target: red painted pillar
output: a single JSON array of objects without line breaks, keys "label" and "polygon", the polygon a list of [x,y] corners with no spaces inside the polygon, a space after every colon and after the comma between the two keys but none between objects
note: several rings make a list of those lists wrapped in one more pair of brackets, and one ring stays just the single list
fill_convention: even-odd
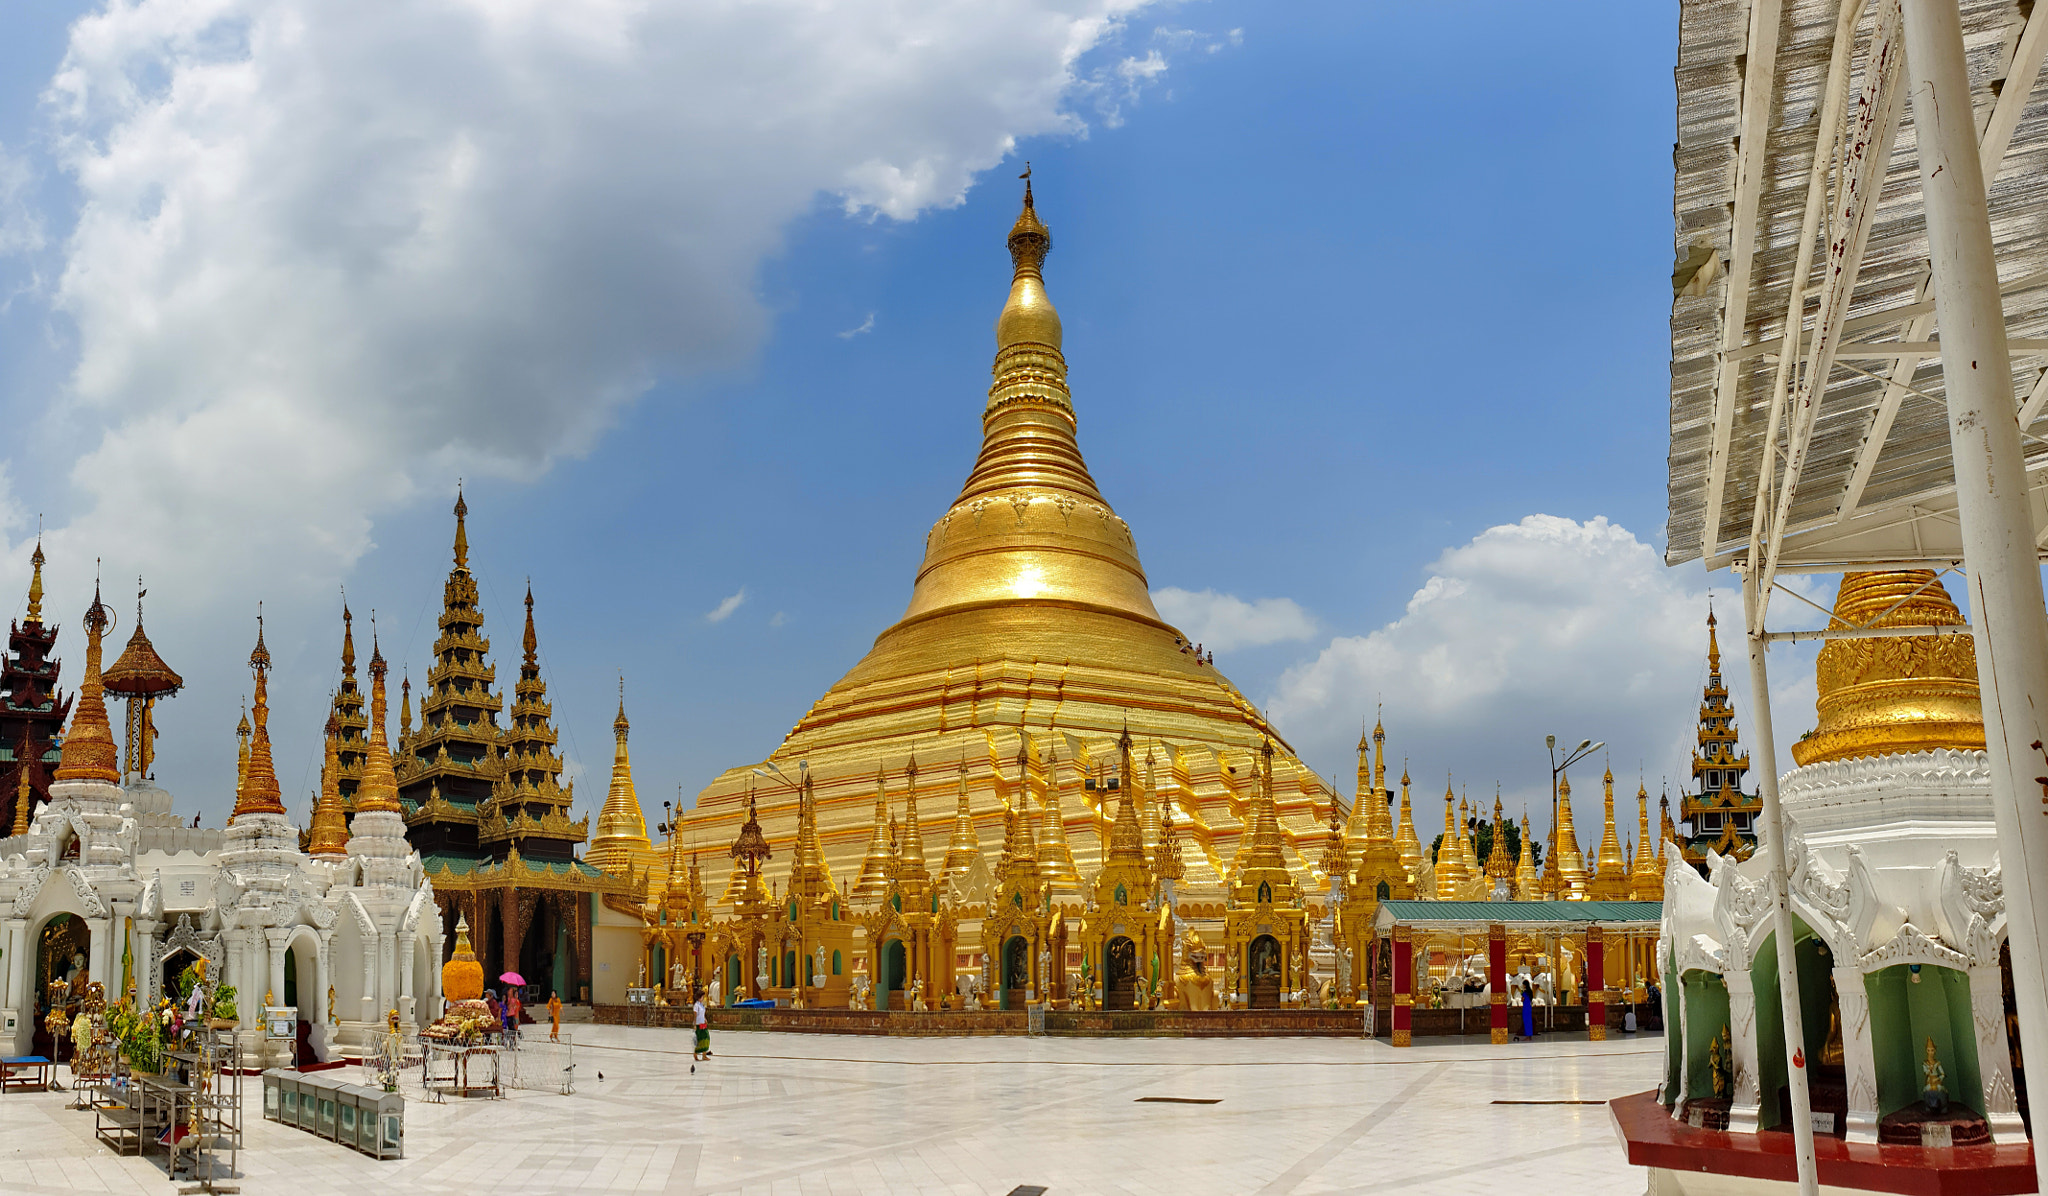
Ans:
[{"label": "red painted pillar", "polygon": [[1589,927],[1586,938],[1587,972],[1587,1008],[1589,1040],[1601,1041],[1607,1038],[1606,1013],[1606,990],[1604,973],[1605,935],[1601,927]]},{"label": "red painted pillar", "polygon": [[1408,928],[1396,925],[1392,931],[1393,953],[1393,994],[1391,1044],[1396,1047],[1411,1046],[1412,1008],[1413,997],[1412,990],[1414,972],[1410,932]]},{"label": "red painted pillar", "polygon": [[1506,1044],[1509,1040],[1508,1003],[1506,965],[1507,948],[1505,928],[1503,924],[1491,924],[1488,929],[1488,969],[1491,1042],[1495,1044]]}]

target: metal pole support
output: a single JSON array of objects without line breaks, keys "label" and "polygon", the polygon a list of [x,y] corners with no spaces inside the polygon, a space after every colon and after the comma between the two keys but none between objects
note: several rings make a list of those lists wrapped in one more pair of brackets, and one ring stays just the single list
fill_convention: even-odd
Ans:
[{"label": "metal pole support", "polygon": [[[2023,1043],[2048,1044],[2048,973],[2044,973],[2044,918],[2032,889],[2036,878],[2048,874],[2048,826],[2031,800],[2048,696],[2048,626],[2033,530],[1988,207],[1957,0],[1903,0],[1902,11],[1958,502],[1998,836],[2017,1010]],[[2048,1069],[2034,1068],[2027,1078],[2032,1108],[2048,1107]],[[2048,1152],[2035,1153],[2036,1176],[2048,1188]]]}]

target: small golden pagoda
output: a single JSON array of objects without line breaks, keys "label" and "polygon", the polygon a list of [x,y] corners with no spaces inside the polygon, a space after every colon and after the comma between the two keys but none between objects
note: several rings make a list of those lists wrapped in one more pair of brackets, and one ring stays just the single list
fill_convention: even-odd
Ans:
[{"label": "small golden pagoda", "polygon": [[1604,774],[1604,819],[1602,837],[1597,856],[1595,872],[1587,887],[1588,898],[1594,900],[1627,900],[1631,890],[1631,874],[1629,858],[1623,851],[1619,838],[1615,810],[1613,773],[1609,767]]},{"label": "small golden pagoda", "polygon": [[799,827],[789,880],[781,901],[784,916],[775,939],[783,961],[779,971],[780,984],[795,1007],[845,1008],[849,1004],[856,923],[832,875],[817,839],[813,783],[807,769],[799,769]]},{"label": "small golden pagoda", "polygon": [[357,679],[356,656],[352,633],[352,613],[345,602],[343,614],[344,631],[341,651],[342,679],[331,701],[331,711],[337,726],[337,767],[336,780],[344,814],[351,817],[367,756],[368,740],[368,718],[364,708],[365,698]]},{"label": "small golden pagoda", "polygon": [[1276,1008],[1303,987],[1307,948],[1306,915],[1302,895],[1284,856],[1283,841],[1272,798],[1274,748],[1270,742],[1262,745],[1251,814],[1252,840],[1233,876],[1225,918],[1225,971],[1229,988],[1249,1008]]},{"label": "small golden pagoda", "polygon": [[[1412,874],[1402,861],[1401,850],[1396,841],[1390,805],[1391,794],[1385,787],[1385,732],[1382,724],[1376,724],[1371,734],[1370,772],[1366,738],[1360,740],[1356,796],[1346,836],[1348,848],[1354,853],[1354,869],[1345,886],[1345,899],[1338,917],[1337,940],[1344,945],[1350,960],[1349,972],[1339,968],[1338,1000],[1349,1003],[1359,998],[1366,962],[1379,936],[1373,923],[1381,901],[1414,899],[1415,887]],[[1404,776],[1403,809],[1406,813],[1406,780]]]},{"label": "small golden pagoda", "polygon": [[331,711],[324,730],[324,751],[320,795],[313,812],[305,846],[307,853],[317,859],[330,859],[338,862],[347,859],[348,825],[339,784],[341,770],[339,760],[339,720]]},{"label": "small golden pagoda", "polygon": [[1663,894],[1663,878],[1657,852],[1652,844],[1648,812],[1646,784],[1638,783],[1639,818],[1636,853],[1631,874],[1630,895],[1636,901],[1661,901]]},{"label": "small golden pagoda", "polygon": [[913,753],[905,765],[905,806],[903,826],[894,829],[888,883],[873,911],[862,917],[870,959],[877,969],[872,988],[875,1008],[937,1009],[942,998],[954,991],[959,910],[944,901],[927,865],[918,806],[917,763]]},{"label": "small golden pagoda", "polygon": [[1413,820],[1410,792],[1411,780],[1405,765],[1400,781],[1401,786],[1399,820],[1395,840],[1401,866],[1413,881],[1418,880],[1426,863]]},{"label": "small golden pagoda", "polygon": [[1569,778],[1566,774],[1558,779],[1557,821],[1546,879],[1547,896],[1561,900],[1586,900],[1588,879],[1573,819]]},{"label": "small golden pagoda", "polygon": [[1127,731],[1118,739],[1119,771],[1099,784],[1098,793],[1117,795],[1117,811],[1111,828],[1109,856],[1096,875],[1080,935],[1084,965],[1091,989],[1099,990],[1101,1007],[1110,1010],[1148,1008],[1161,990],[1162,973],[1172,965],[1171,945],[1158,942],[1154,874],[1147,861],[1138,809],[1143,802],[1133,767],[1133,741]]},{"label": "small golden pagoda", "polygon": [[1005,833],[993,893],[980,927],[989,986],[983,998],[994,1007],[1004,1009],[1022,1008],[1025,1002],[1042,999],[1049,990],[1046,962],[1065,958],[1064,921],[1059,919],[1058,943],[1055,938],[1050,879],[1043,865],[1019,784],[1019,797],[1006,805],[1004,819]]},{"label": "small golden pagoda", "polygon": [[[90,780],[119,784],[118,752],[109,724],[102,677],[103,636],[111,620],[96,583],[94,599],[83,620],[87,633],[87,654],[85,670],[77,696],[76,713],[62,744],[60,760],[54,776],[55,781]],[[269,665],[266,652],[262,656],[264,666]],[[238,792],[237,813],[242,805]]]},{"label": "small golden pagoda", "polygon": [[1534,862],[1533,839],[1526,810],[1520,822],[1520,848],[1514,878],[1514,895],[1517,900],[1541,900],[1541,882]]},{"label": "small golden pagoda", "polygon": [[587,863],[610,872],[621,872],[653,849],[647,835],[645,818],[632,779],[629,746],[630,722],[624,709],[623,684],[621,680],[618,711],[614,721],[615,756],[607,799],[598,817],[597,832],[584,854]]},{"label": "small golden pagoda", "polygon": [[[1828,640],[1816,661],[1819,725],[1791,746],[1798,765],[1851,758],[1947,749],[1984,750],[1985,740],[1973,640],[1966,634]],[[1833,609],[1834,621],[1856,627],[1958,627],[1967,625],[1937,574],[1930,570],[1893,570],[1844,574]]]}]

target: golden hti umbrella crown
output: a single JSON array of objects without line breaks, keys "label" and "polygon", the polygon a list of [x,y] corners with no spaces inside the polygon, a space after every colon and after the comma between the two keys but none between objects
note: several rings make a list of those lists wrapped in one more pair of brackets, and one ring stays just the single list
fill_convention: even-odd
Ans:
[{"label": "golden hti umbrella crown", "polygon": [[[1973,641],[1968,634],[1831,640],[1823,647],[1816,662],[1818,727],[1791,747],[1798,765],[1862,757],[1946,749],[1983,750],[1986,745]],[[1963,626],[1965,622],[1939,577],[1928,569],[1845,573],[1833,608],[1834,626],[1869,627]]]},{"label": "golden hti umbrella crown", "polygon": [[373,652],[368,671],[372,679],[370,736],[361,779],[356,796],[355,809],[358,814],[369,812],[402,813],[394,764],[386,732],[388,666],[381,654],[380,645],[373,625]]},{"label": "golden hti umbrella crown", "polygon": [[243,786],[230,821],[254,814],[285,814],[268,731],[267,675],[272,662],[264,642],[262,618],[259,612],[259,633],[249,661],[254,677],[254,691],[251,710],[252,724],[248,759]]},{"label": "golden hti umbrella crown", "polygon": [[112,616],[101,600],[97,582],[94,598],[83,620],[88,638],[86,664],[72,725],[64,740],[59,765],[54,775],[56,781],[98,780],[119,784],[118,753],[106,710],[102,672],[103,638]]},{"label": "golden hti umbrella crown", "polygon": [[31,559],[33,571],[31,584],[28,594],[28,606],[24,623],[31,625],[39,625],[42,621],[42,602],[44,595],[42,572],[46,559],[41,546],[39,537]]},{"label": "golden hti umbrella crown", "polygon": [[314,809],[309,829],[308,854],[315,856],[343,856],[347,855],[348,829],[339,786],[339,745],[340,731],[338,718],[331,712],[325,725],[323,762],[320,794]]}]

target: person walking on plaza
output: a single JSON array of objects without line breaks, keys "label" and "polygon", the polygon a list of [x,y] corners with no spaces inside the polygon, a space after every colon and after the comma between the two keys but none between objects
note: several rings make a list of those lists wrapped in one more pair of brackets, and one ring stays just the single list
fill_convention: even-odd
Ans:
[{"label": "person walking on plaza", "polygon": [[1525,979],[1522,985],[1521,997],[1522,1013],[1522,1037],[1526,1040],[1533,1040],[1533,992],[1529,981]]},{"label": "person walking on plaza", "polygon": [[559,1041],[559,1033],[562,1004],[557,992],[551,990],[550,997],[547,1006],[551,1020],[550,1041]]},{"label": "person walking on plaza", "polygon": [[692,1070],[694,1074],[696,1062],[709,1058],[711,1054],[707,1011],[703,992],[699,990],[695,996],[692,1008],[695,1038]]}]

